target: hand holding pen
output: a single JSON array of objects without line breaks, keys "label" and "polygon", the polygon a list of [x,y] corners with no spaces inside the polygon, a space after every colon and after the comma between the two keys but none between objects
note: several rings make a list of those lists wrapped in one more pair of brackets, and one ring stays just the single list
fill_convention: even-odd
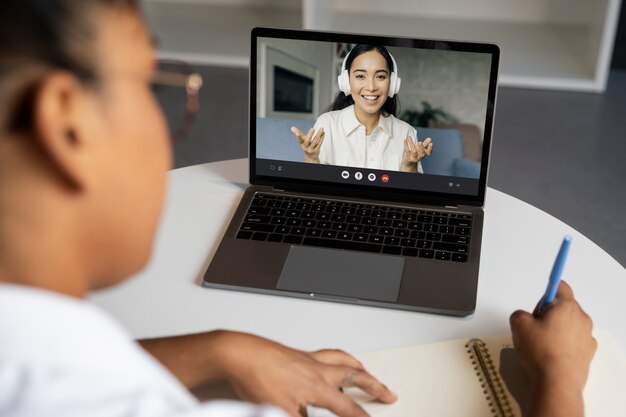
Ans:
[{"label": "hand holding pen", "polygon": [[565,282],[560,280],[571,239],[566,236],[557,256],[546,291],[535,309],[534,315],[520,309],[511,315],[510,322],[514,346],[521,364],[529,377],[533,399],[527,414],[531,416],[547,415],[554,416],[579,416],[584,410],[582,393],[588,376],[590,363],[594,355],[597,344],[592,335],[593,322],[576,300],[571,287]]}]

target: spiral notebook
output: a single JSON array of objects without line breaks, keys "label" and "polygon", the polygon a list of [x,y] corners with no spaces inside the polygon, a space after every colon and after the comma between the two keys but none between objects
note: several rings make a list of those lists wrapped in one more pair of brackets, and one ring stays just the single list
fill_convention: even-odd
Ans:
[{"label": "spiral notebook", "polygon": [[[521,417],[528,402],[528,381],[517,360],[510,337],[487,337],[478,339],[466,339],[358,354],[357,358],[363,362],[366,368],[399,395],[399,399],[394,405],[386,405],[374,402],[364,393],[355,389],[345,390],[348,394],[355,398],[372,417],[407,417],[412,416],[463,417]],[[626,361],[615,341],[605,331],[595,331],[594,336],[598,342],[598,349],[592,362],[588,381],[584,392],[585,406],[585,415],[589,417],[626,416],[626,409],[623,398],[626,391]],[[331,416],[328,411],[312,409],[308,412],[310,417]]]}]

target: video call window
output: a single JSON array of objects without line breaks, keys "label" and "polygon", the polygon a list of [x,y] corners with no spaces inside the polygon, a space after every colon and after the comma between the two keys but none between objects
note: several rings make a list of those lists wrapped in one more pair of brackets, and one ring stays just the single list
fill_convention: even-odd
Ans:
[{"label": "video call window", "polygon": [[[259,38],[257,53],[256,157],[260,159],[407,172],[412,173],[478,179],[480,175],[482,144],[487,114],[491,67],[491,54],[446,50],[347,44],[331,42],[289,39]],[[306,136],[313,127],[313,134]]]}]

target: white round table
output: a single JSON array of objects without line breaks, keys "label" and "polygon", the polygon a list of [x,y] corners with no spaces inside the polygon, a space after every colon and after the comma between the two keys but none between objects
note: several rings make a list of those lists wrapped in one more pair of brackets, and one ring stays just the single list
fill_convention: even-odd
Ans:
[{"label": "white round table", "polygon": [[532,310],[545,289],[554,258],[564,235],[572,235],[573,243],[563,277],[572,285],[579,301],[594,320],[595,325],[608,331],[626,352],[626,330],[621,321],[625,316],[626,270],[593,242],[557,219],[526,203],[493,189],[487,191],[477,306],[474,316],[459,318],[379,308],[205,288],[201,287],[202,278],[247,184],[248,174],[247,158],[192,166],[172,171],[164,214],[151,261],[145,270],[115,288],[92,294],[91,299],[111,313],[136,337],[153,337],[221,329],[251,332],[300,349],[311,350],[328,347],[357,352],[460,338],[509,334],[509,314],[516,309]]}]

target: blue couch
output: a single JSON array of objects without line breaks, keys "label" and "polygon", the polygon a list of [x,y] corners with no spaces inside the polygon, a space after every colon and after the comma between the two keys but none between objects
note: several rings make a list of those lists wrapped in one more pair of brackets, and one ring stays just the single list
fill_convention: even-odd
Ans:
[{"label": "blue couch", "polygon": [[[416,128],[420,140],[431,137],[434,144],[434,153],[422,161],[422,166],[425,174],[441,175],[472,178],[480,178],[480,163],[462,158],[464,154],[462,138],[460,131],[453,129],[423,128]],[[301,131],[306,132],[314,125],[314,121],[306,120],[267,118],[256,118],[257,146],[256,154],[258,158],[303,162],[303,153],[298,143],[289,129],[293,126],[298,127]]]}]

